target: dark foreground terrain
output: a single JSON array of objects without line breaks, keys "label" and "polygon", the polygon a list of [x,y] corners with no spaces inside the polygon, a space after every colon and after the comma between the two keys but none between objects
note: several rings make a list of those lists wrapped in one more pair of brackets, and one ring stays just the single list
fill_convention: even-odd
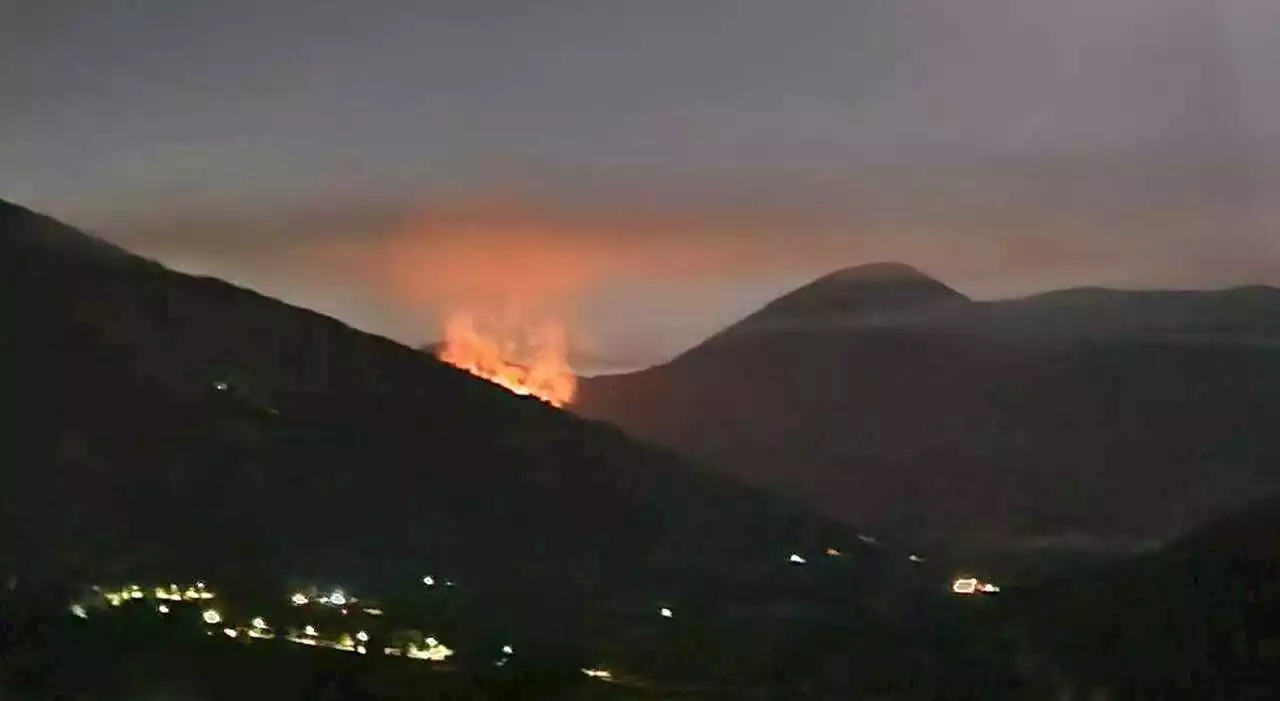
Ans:
[{"label": "dark foreground terrain", "polygon": [[1038,586],[1009,602],[1004,614],[1019,619],[1035,649],[1050,666],[1046,671],[1080,689],[1106,690],[1114,698],[1268,699],[1280,688],[1280,499],[1272,497],[1197,529],[1157,552]]},{"label": "dark foreground terrain", "polygon": [[[376,617],[310,601],[303,605],[216,596],[208,602],[171,603],[163,615],[147,595],[103,605],[100,592],[73,596],[70,589],[14,587],[0,600],[0,688],[8,699],[178,699],[191,701],[245,699],[907,699],[1271,699],[1280,684],[1280,502],[1272,498],[1194,531],[1159,551],[1070,577],[984,596],[936,595],[893,607],[853,607],[795,600],[784,612],[718,608],[706,612],[679,608],[672,619],[641,612],[597,610],[565,629],[518,633],[505,628],[509,601],[488,601],[479,606],[441,606],[442,598],[378,600]],[[385,651],[424,640],[421,630],[442,636],[455,653],[432,662]],[[272,621],[271,640],[249,639],[250,612],[265,612]],[[214,625],[194,615],[213,606],[226,615]],[[358,629],[367,652],[337,631]],[[322,632],[302,635],[303,622],[314,623]],[[66,605],[69,598],[85,606],[74,614]]]},{"label": "dark foreground terrain", "polygon": [[[1,688],[17,699],[375,699],[445,698],[468,699],[586,699],[885,698],[902,699],[1023,698],[1035,688],[1009,665],[1012,648],[997,635],[981,633],[979,601],[939,600],[909,617],[837,611],[773,619],[697,616],[647,622],[602,614],[595,638],[574,640],[551,630],[541,641],[515,637],[515,645],[453,627],[446,640],[457,648],[445,659],[415,659],[405,631],[392,630],[413,617],[403,614],[391,624],[352,615],[330,616],[305,606],[273,617],[270,630],[229,616],[215,624],[194,615],[201,609],[233,610],[222,595],[209,604],[173,604],[162,614],[145,598],[103,607],[88,603],[73,613],[46,594],[27,598],[12,592],[5,602]],[[315,622],[320,631],[304,635],[301,620]],[[479,631],[485,616],[476,616],[468,630]],[[360,642],[333,631],[349,627]]]},{"label": "dark foreground terrain", "polygon": [[[301,608],[269,613],[278,628],[271,640],[248,640],[245,615],[208,624],[177,604],[164,616],[147,600],[71,613],[61,592],[11,590],[0,605],[0,694],[16,701],[53,699],[217,701],[239,699],[752,699],[1269,699],[1280,685],[1280,578],[1275,549],[1280,511],[1268,506],[1194,534],[1166,550],[1109,569],[990,596],[950,596],[921,601],[910,612],[854,613],[836,608],[766,620],[745,616],[689,616],[683,611],[673,619],[600,613],[591,639],[549,631],[544,636],[498,637],[489,634],[502,617],[503,601],[447,621],[438,612],[399,610],[389,601],[378,621]],[[391,629],[404,624],[435,631],[416,617],[434,615],[457,652],[443,661],[423,661],[384,653],[384,646],[403,646],[405,637]],[[316,621],[324,632],[357,627],[371,632],[367,654],[337,646],[335,633],[319,634],[320,645],[295,643],[300,621]],[[227,612],[249,610],[219,596],[214,605]],[[609,678],[589,677],[588,671],[609,671]]]}]

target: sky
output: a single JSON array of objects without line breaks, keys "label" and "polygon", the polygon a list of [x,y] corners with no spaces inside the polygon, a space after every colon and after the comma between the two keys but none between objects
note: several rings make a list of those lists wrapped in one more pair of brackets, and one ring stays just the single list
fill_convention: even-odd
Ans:
[{"label": "sky", "polygon": [[974,297],[998,298],[1069,286],[1210,287],[1280,280],[1280,4],[1272,0],[810,0],[224,0],[213,4],[155,0],[11,1],[0,29],[0,196],[48,213],[182,270],[216,275],[408,343],[434,339],[446,314],[460,311],[566,325],[578,367],[603,370],[643,366],[671,356],[785,290],[837,268],[884,260],[904,261]]}]

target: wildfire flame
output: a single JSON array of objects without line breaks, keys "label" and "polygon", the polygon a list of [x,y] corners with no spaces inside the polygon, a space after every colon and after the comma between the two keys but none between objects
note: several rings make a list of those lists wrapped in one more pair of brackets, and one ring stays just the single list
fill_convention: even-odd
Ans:
[{"label": "wildfire flame", "polygon": [[564,328],[557,324],[546,324],[519,334],[497,331],[479,326],[474,316],[468,313],[456,313],[449,316],[446,322],[443,342],[438,347],[437,356],[440,360],[497,384],[516,394],[536,397],[556,407],[562,407],[572,402],[577,386],[577,379],[568,361],[568,348]]}]

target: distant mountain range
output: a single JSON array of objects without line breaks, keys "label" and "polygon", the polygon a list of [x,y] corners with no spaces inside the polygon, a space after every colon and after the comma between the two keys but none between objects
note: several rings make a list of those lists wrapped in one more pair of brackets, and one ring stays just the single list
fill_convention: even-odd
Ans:
[{"label": "distant mountain range", "polygon": [[583,380],[574,411],[615,423],[639,439],[655,442],[739,478],[789,494],[836,518],[935,543],[979,548],[1037,548],[1054,542],[1097,545],[1164,538],[1268,490],[1280,488],[1280,326],[1280,289],[1244,287],[1218,291],[1133,292],[1101,289],[1066,290],[1006,301],[978,302],[904,264],[874,264],[829,274],[774,301],[663,366],[627,374]]},{"label": "distant mountain range", "polygon": [[8,422],[0,481],[0,569],[84,578],[212,572],[248,577],[324,575],[356,582],[413,584],[425,573],[447,574],[476,587],[509,588],[525,597],[554,591],[558,602],[578,601],[569,592],[673,594],[736,576],[742,582],[794,575],[786,562],[791,552],[858,547],[852,531],[777,497],[628,438],[615,429],[514,395],[412,349],[214,279],[181,275],[20,207],[0,201],[0,280],[4,298],[0,334]]}]

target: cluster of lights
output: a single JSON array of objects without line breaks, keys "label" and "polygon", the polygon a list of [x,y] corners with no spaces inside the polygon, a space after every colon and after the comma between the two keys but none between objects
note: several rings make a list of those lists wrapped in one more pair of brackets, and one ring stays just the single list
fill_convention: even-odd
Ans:
[{"label": "cluster of lights", "polygon": [[[285,638],[292,642],[313,646],[320,645],[363,655],[368,653],[369,634],[362,629],[353,635],[345,633],[334,640],[321,640],[315,626],[307,624],[301,632],[292,632]],[[179,602],[202,601],[215,598],[202,581],[194,585],[182,589],[175,584],[153,588],[154,599],[158,600],[157,611],[162,614],[171,613],[167,601]],[[440,662],[454,655],[454,650],[432,637],[426,637],[421,645],[410,643],[404,646],[383,648],[385,654],[413,659]],[[357,599],[347,594],[340,588],[322,595],[294,592],[289,599],[295,607],[314,603],[338,607],[356,603]],[[954,594],[966,595],[998,593],[1001,589],[997,585],[967,576],[953,580],[952,590]],[[261,616],[252,618],[248,628],[223,627],[222,633],[233,640],[244,633],[253,638],[272,639],[276,635]],[[143,589],[135,584],[101,594],[111,606],[119,606],[126,601],[146,598]],[[201,613],[202,620],[209,626],[223,625],[223,615],[215,608],[204,608]],[[595,679],[610,680],[614,677],[609,670],[600,668],[582,668],[582,674]],[[425,587],[454,586],[454,582],[427,575],[421,579]],[[501,647],[503,657],[495,663],[500,666],[506,663],[514,653],[513,647],[508,644]],[[789,554],[788,562],[794,565],[807,565],[807,559],[798,552]],[[87,609],[79,603],[70,607],[73,614],[82,618],[88,618]],[[657,611],[662,618],[674,619],[674,609],[662,605]],[[879,546],[880,542],[872,536],[861,534],[857,537],[864,543]],[[827,557],[842,557],[842,552],[834,547],[828,547],[823,551]],[[371,616],[382,616],[381,608],[368,607],[361,610]],[[911,562],[922,563],[925,558],[913,553],[907,557]]]},{"label": "cluster of lights", "polygon": [[[290,598],[291,603],[295,606],[302,606],[313,602],[319,604],[340,607],[355,603],[359,601],[356,597],[348,595],[340,587],[327,594],[310,596],[300,591],[292,594]],[[380,615],[381,611],[377,613],[372,615]]]},{"label": "cluster of lights", "polygon": [[253,638],[260,639],[271,639],[275,637],[273,630],[261,616],[257,616],[251,620],[248,635]]},{"label": "cluster of lights", "polygon": [[409,658],[427,661],[443,661],[454,654],[454,650],[443,644],[434,637],[426,637],[424,641],[425,647],[420,647],[413,643],[409,643],[405,648],[404,653]]},{"label": "cluster of lights", "polygon": [[[152,592],[152,598],[162,601],[205,601],[215,598],[214,593],[208,590],[203,582],[198,582],[193,586],[189,586],[184,589],[175,584],[153,587]],[[140,585],[129,585],[117,590],[101,591],[103,597],[110,606],[117,607],[128,601],[142,600],[148,597]]]},{"label": "cluster of lights", "polygon": [[[366,655],[371,638],[369,632],[360,629],[353,635],[344,632],[334,640],[322,640],[314,625],[307,624],[300,633],[295,631],[284,637],[289,641],[310,646],[322,646]],[[254,616],[247,627],[237,627],[225,622],[224,615],[216,608],[208,607],[201,610],[201,620],[210,627],[209,635],[219,630],[228,638],[237,639],[243,636],[260,639],[273,639],[276,633],[262,616]],[[161,614],[171,613],[171,602],[203,601],[215,598],[202,581],[183,589],[175,584],[154,587],[151,593],[156,602],[156,611]],[[423,645],[410,644],[403,648],[385,648],[386,654],[428,661],[442,661],[455,654],[454,650],[433,637],[426,637]],[[296,607],[312,603],[341,607],[359,601],[339,588],[325,595],[308,595],[302,592],[293,593],[289,599]],[[140,585],[130,585],[117,590],[104,591],[94,587],[111,606],[119,606],[128,601],[146,599],[148,595]],[[89,618],[85,604],[75,603],[70,606],[70,612],[78,618]],[[368,607],[361,609],[370,616],[384,615],[382,608]],[[503,645],[502,652],[509,658],[514,652],[512,645]],[[453,581],[445,580],[444,586],[454,586]],[[428,577],[424,581],[434,586],[434,580]]]},{"label": "cluster of lights", "polygon": [[336,589],[328,595],[319,596],[318,602],[322,604],[336,606],[345,606],[348,602],[353,603],[357,600],[353,597],[349,597],[340,589]]},{"label": "cluster of lights", "polygon": [[[285,637],[288,641],[311,646],[321,645],[362,655],[367,654],[371,636],[362,629],[353,636],[344,633],[335,640],[321,640],[315,626],[307,624],[299,635],[296,631]],[[434,662],[443,661],[454,655],[454,650],[432,637],[425,637],[423,646],[411,643],[403,647],[385,647],[384,654]],[[181,590],[176,584],[154,588],[154,598],[160,601],[156,609],[162,614],[170,613],[170,606],[164,602],[202,601],[215,598],[202,581]],[[309,595],[297,591],[290,598],[292,605],[301,606],[312,603],[340,607],[356,603],[358,599],[348,595],[340,588],[325,595]],[[1000,589],[997,585],[971,577],[961,577],[952,582],[952,592],[965,595],[998,593]],[[271,628],[261,616],[252,618],[249,627],[243,630],[231,627],[222,628],[223,634],[232,639],[238,638],[242,632],[253,638],[267,639],[276,637]],[[114,607],[126,601],[146,598],[140,586],[132,585],[117,591],[106,592],[102,595]],[[201,612],[202,620],[211,627],[223,624],[223,617],[216,609],[206,608]],[[584,668],[580,671],[588,677],[604,681],[613,680],[612,671],[601,668]],[[454,582],[427,575],[421,579],[426,587],[435,587],[438,583],[451,588]],[[495,663],[501,667],[515,654],[513,647],[507,644],[500,647],[503,657]],[[806,565],[808,560],[799,553],[791,553],[787,561],[794,565]],[[880,546],[880,542],[872,536],[860,533],[859,540],[868,545]],[[657,610],[662,618],[674,619],[673,608],[662,606]],[[77,604],[70,609],[75,616],[87,618],[85,606]],[[828,547],[823,551],[827,557],[839,557],[843,553],[835,547]],[[380,616],[384,613],[380,608],[366,607],[361,610],[371,616]],[[921,563],[926,559],[914,553],[908,555],[910,562]],[[218,389],[226,391],[227,386],[219,382]]]},{"label": "cluster of lights", "polygon": [[298,644],[313,646],[317,645],[317,641],[316,637],[318,634],[313,625],[306,625],[302,633],[292,632],[286,637],[287,640]]},{"label": "cluster of lights", "polygon": [[104,599],[113,607],[122,605],[125,601],[141,599],[146,597],[141,588],[135,585],[130,585],[118,591],[109,591],[103,593]]},{"label": "cluster of lights", "polygon": [[983,582],[974,577],[963,577],[955,580],[952,585],[952,589],[953,593],[961,595],[969,595],[998,593],[1001,587],[989,582]]},{"label": "cluster of lights", "polygon": [[[879,547],[883,544],[873,536],[865,534],[859,534],[858,539],[865,544]],[[799,553],[792,553],[788,558],[788,562],[798,565],[807,564],[807,559]],[[844,553],[836,547],[825,547],[824,554],[829,557],[841,557]],[[910,553],[907,558],[912,562],[917,563],[921,563],[925,562],[925,558],[915,553]]]},{"label": "cluster of lights", "polygon": [[[323,640],[319,638],[319,632],[314,625],[306,624],[300,634],[295,631],[286,636],[287,641],[310,646],[321,646],[343,651],[352,652],[363,655],[368,653],[366,645],[370,640],[370,634],[362,629],[353,636],[348,633],[343,633],[333,640]],[[259,619],[255,619],[254,624],[256,628]]]},{"label": "cluster of lights", "polygon": [[456,584],[451,580],[447,579],[439,580],[432,575],[425,575],[422,579],[422,583],[426,586],[433,587],[438,584],[442,584],[447,587],[452,587]]},{"label": "cluster of lights", "polygon": [[177,584],[171,584],[167,587],[155,587],[153,593],[155,598],[160,600],[183,601],[207,600],[215,598],[213,593],[208,590],[203,582],[198,582],[193,586],[180,590]]}]

